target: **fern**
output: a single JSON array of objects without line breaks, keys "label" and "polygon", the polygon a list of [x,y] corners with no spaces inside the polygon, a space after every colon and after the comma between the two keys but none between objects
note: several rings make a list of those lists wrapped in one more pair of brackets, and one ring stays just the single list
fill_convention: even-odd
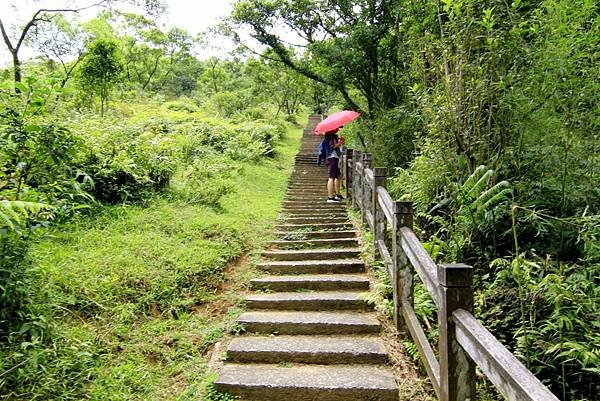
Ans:
[{"label": "fern", "polygon": [[35,202],[18,201],[0,200],[0,230],[2,229],[10,231],[17,231],[26,224],[29,219],[43,211],[47,211],[52,209],[51,206],[43,203]]},{"label": "fern", "polygon": [[419,361],[420,357],[418,348],[414,342],[410,341],[403,341],[402,344],[407,352],[412,361],[415,362]]},{"label": "fern", "polygon": [[481,177],[489,170],[487,166],[483,165],[479,165],[476,169],[467,180],[463,183],[462,188],[467,190],[473,187],[474,183],[480,180]]},{"label": "fern", "polygon": [[471,188],[467,187],[463,185],[463,189],[467,191],[466,194],[467,199],[472,199],[477,198],[478,194],[484,191],[487,185],[490,181],[494,175],[494,170],[488,169]]},{"label": "fern", "polygon": [[510,185],[507,181],[502,181],[481,193],[477,199],[473,203],[471,207],[480,215],[491,209],[507,198],[512,192],[512,189]]}]

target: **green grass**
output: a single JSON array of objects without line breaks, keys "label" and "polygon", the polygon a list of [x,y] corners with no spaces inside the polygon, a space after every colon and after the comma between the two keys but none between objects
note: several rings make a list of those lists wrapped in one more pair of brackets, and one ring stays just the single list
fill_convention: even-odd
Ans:
[{"label": "green grass", "polygon": [[288,175],[299,144],[301,129],[290,129],[279,145],[276,158],[246,165],[234,179],[237,191],[222,198],[219,208],[190,204],[166,195],[149,200],[147,207],[129,206],[110,207],[93,219],[83,219],[53,232],[51,236],[34,247],[32,257],[46,285],[37,302],[46,302],[53,311],[54,335],[53,345],[42,350],[35,367],[24,364],[23,376],[31,369],[43,370],[30,384],[29,394],[12,394],[13,399],[171,400],[199,399],[206,384],[208,350],[226,331],[235,330],[235,318],[240,311],[239,296],[252,274],[247,257],[239,258],[244,254],[256,254],[267,241],[285,191]]}]

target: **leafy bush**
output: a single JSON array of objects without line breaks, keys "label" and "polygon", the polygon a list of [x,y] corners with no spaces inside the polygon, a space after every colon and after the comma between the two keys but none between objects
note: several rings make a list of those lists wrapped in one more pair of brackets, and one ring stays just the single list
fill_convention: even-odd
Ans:
[{"label": "leafy bush", "polygon": [[190,113],[194,113],[199,111],[198,107],[192,102],[187,100],[177,100],[175,101],[171,101],[164,103],[164,107],[170,110],[177,111],[182,111]]},{"label": "leafy bush", "polygon": [[192,162],[183,173],[183,180],[184,184],[182,188],[178,189],[179,193],[188,201],[192,203],[197,203],[212,206],[218,205],[220,198],[235,191],[235,186],[232,180],[233,176],[238,172],[240,167],[235,165],[230,159],[211,153],[206,153],[203,157],[199,157]]},{"label": "leafy bush", "polygon": [[600,330],[597,306],[600,301],[600,283],[597,273],[599,265],[567,265],[553,261],[549,258],[543,259],[533,254],[529,255],[520,254],[514,259],[498,259],[492,263],[497,270],[496,278],[478,297],[478,310],[489,328],[500,336],[503,342],[518,355],[533,372],[545,378],[552,390],[564,399],[579,399],[576,394],[585,394],[592,397],[598,390],[596,384],[600,376]]},{"label": "leafy bush", "polygon": [[219,92],[211,96],[207,104],[216,111],[223,117],[231,117],[245,109],[249,104],[245,97],[241,93],[231,92]]}]

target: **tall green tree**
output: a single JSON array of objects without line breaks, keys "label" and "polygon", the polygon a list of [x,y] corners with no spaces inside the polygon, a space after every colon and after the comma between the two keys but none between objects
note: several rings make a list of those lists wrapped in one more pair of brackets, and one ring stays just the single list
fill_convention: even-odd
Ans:
[{"label": "tall green tree", "polygon": [[[403,65],[400,61],[399,40],[395,35],[397,20],[397,2],[393,0],[309,0],[300,2],[291,0],[240,0],[235,3],[230,22],[234,31],[249,27],[252,37],[272,50],[273,57],[295,71],[315,81],[325,84],[338,91],[349,108],[363,110],[370,114],[397,104],[403,98],[397,82],[403,71]],[[281,26],[297,35],[300,46],[305,48],[304,57],[296,57],[282,34]]]},{"label": "tall green tree", "polygon": [[123,70],[123,64],[120,57],[117,44],[113,41],[104,39],[100,39],[90,44],[88,54],[81,64],[79,75],[79,81],[82,89],[99,96],[101,101],[101,116],[103,116],[108,103],[110,93],[114,86],[121,78]]},{"label": "tall green tree", "polygon": [[21,28],[17,30],[15,37],[11,39],[9,32],[0,17],[0,29],[4,42],[12,57],[14,77],[14,82],[21,82],[22,78],[22,64],[19,53],[26,40],[34,28],[41,24],[50,22],[59,15],[63,13],[76,13],[83,10],[99,6],[107,2],[109,0],[102,0],[95,3],[79,8],[54,8],[56,9],[41,8],[34,12],[32,16]]},{"label": "tall green tree", "polygon": [[76,23],[70,21],[62,15],[58,15],[46,23],[36,27],[35,31],[29,41],[33,47],[40,51],[49,62],[52,67],[57,65],[61,75],[61,87],[64,87],[72,76],[85,54],[86,50],[86,43],[89,39],[89,33]]}]

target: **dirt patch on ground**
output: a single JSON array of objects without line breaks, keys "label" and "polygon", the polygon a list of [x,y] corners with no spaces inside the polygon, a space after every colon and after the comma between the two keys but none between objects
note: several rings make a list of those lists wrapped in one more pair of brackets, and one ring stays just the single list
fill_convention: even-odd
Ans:
[{"label": "dirt patch on ground", "polygon": [[437,399],[432,386],[426,374],[422,373],[419,365],[412,361],[401,342],[402,338],[395,328],[393,323],[386,317],[382,316],[382,325],[383,329],[381,337],[386,347],[400,390],[400,401],[433,401]]}]

